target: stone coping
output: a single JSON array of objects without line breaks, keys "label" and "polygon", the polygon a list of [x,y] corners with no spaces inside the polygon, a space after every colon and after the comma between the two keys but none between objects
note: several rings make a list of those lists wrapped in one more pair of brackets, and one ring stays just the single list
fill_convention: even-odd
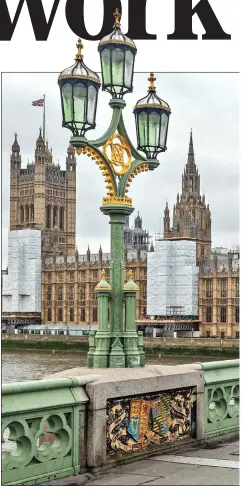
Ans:
[{"label": "stone coping", "polygon": [[158,376],[168,376],[181,374],[185,374],[193,372],[197,372],[202,370],[202,365],[199,363],[195,363],[191,364],[187,364],[175,366],[161,365],[147,365],[141,368],[95,368],[79,367],[62,371],[46,376],[45,379],[61,377],[71,377],[92,376],[92,375],[96,376],[92,383],[93,384],[97,384],[111,382],[120,382],[139,379],[154,378]]}]

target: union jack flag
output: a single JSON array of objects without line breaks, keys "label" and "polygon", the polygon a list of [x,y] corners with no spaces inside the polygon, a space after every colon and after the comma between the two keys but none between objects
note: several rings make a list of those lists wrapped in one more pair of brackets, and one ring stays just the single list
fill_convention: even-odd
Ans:
[{"label": "union jack flag", "polygon": [[43,107],[44,103],[44,99],[40,99],[32,102],[32,106],[38,106]]}]

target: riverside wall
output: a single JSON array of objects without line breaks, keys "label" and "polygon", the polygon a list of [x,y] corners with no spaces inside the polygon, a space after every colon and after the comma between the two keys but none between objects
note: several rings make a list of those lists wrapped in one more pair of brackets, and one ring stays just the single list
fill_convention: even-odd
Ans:
[{"label": "riverside wall", "polygon": [[[159,338],[148,337],[144,339],[144,347],[147,354],[180,354],[193,355],[195,354],[217,356],[228,356],[239,357],[239,340],[235,339],[205,338]],[[14,335],[2,334],[2,349],[28,349],[51,350],[57,350],[88,351],[88,336],[69,336],[37,335],[32,334],[20,335]]]}]

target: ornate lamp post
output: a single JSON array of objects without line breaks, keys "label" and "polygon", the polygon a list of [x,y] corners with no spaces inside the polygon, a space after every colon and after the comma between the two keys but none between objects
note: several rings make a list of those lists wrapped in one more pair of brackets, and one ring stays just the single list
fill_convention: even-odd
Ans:
[{"label": "ornate lamp post", "polygon": [[[134,110],[136,125],[138,148],[146,157],[137,151],[130,140],[124,124],[122,111],[126,104],[123,98],[124,94],[132,92],[134,61],[137,49],[133,41],[123,34],[120,27],[120,14],[117,8],[114,14],[115,20],[113,32],[101,40],[98,47],[101,59],[102,77],[102,89],[109,92],[112,98],[109,104],[113,111],[111,122],[106,132],[99,139],[88,141],[85,135],[88,130],[95,128],[96,109],[100,82],[98,75],[87,67],[83,61],[81,39],[77,45],[78,51],[74,65],[61,73],[58,82],[60,87],[63,118],[63,126],[71,130],[73,134],[70,143],[75,147],[78,154],[86,154],[97,163],[106,183],[107,196],[103,198],[102,212],[110,217],[111,233],[111,252],[110,285],[106,281],[103,271],[100,283],[96,287],[99,302],[98,309],[98,319],[99,327],[96,335],[91,334],[88,358],[88,367],[138,367],[144,365],[144,357],[142,336],[138,335],[135,322],[136,312],[136,294],[138,287],[133,280],[133,275],[129,272],[129,280],[124,284],[124,237],[123,230],[126,216],[133,212],[132,199],[127,196],[132,180],[139,173],[155,169],[159,164],[157,157],[158,153],[166,151],[166,146],[169,118],[171,111],[169,105],[158,97],[156,93],[154,73],[150,73],[148,95],[137,102]],[[108,300],[110,304],[110,322],[108,326]],[[125,323],[123,319],[125,309]]]}]

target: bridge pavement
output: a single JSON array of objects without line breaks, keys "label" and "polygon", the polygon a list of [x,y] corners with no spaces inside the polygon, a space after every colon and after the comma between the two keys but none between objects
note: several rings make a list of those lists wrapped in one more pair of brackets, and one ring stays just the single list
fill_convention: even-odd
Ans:
[{"label": "bridge pavement", "polygon": [[168,455],[157,455],[141,461],[137,461],[124,466],[111,469],[107,472],[96,476],[87,482],[86,485],[118,486],[118,485],[143,486],[151,485],[152,486],[200,485],[211,486],[239,486],[239,441],[234,441],[222,443],[218,441],[214,440],[209,442],[203,447],[187,449]]}]

